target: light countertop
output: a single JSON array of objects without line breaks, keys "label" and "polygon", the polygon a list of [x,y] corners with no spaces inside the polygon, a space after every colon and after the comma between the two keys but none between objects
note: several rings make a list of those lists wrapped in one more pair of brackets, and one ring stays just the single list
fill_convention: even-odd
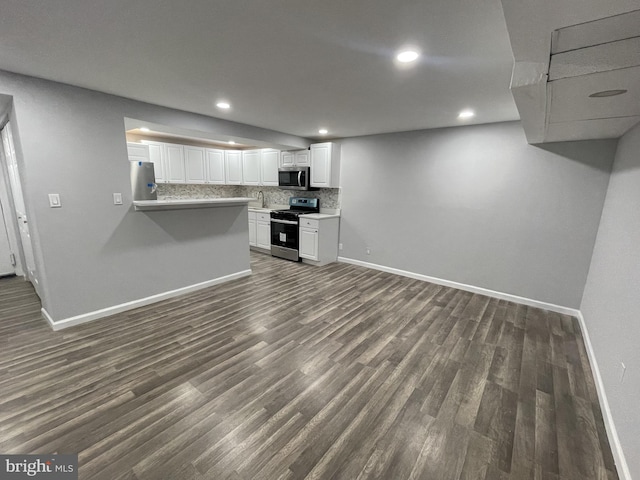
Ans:
[{"label": "light countertop", "polygon": [[337,214],[317,213],[313,213],[315,214],[306,214],[300,215],[305,218],[310,219],[314,219],[319,220],[331,218],[339,218],[340,216],[341,215]]},{"label": "light countertop", "polygon": [[210,208],[246,205],[254,199],[247,197],[233,197],[231,198],[217,198],[195,199],[181,199],[159,200],[141,200],[133,201],[134,208],[138,211],[163,210],[201,208]]}]

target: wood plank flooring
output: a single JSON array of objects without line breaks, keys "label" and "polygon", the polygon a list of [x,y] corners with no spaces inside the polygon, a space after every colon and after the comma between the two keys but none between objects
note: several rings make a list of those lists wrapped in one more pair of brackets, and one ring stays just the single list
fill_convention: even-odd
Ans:
[{"label": "wood plank flooring", "polygon": [[0,453],[79,453],[80,479],[380,479],[487,480],[520,479],[581,480],[618,478],[610,449],[583,340],[575,318],[346,264],[317,268],[252,253],[253,276],[54,333],[39,315],[40,304],[30,285],[19,279],[0,279]]}]

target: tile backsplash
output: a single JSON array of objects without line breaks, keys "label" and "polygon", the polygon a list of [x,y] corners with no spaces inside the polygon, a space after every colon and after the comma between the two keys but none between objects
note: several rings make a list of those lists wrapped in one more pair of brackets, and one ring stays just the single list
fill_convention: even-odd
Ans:
[{"label": "tile backsplash", "polygon": [[161,184],[157,185],[158,199],[166,200],[183,199],[208,198],[219,198],[244,196],[241,190],[244,187],[231,185],[208,185],[186,184]]},{"label": "tile backsplash", "polygon": [[283,190],[277,187],[218,185],[176,184],[158,184],[158,199],[166,199],[221,198],[230,197],[257,197],[260,190],[264,193],[266,205],[287,205],[291,196],[320,198],[320,208],[341,209],[341,189],[322,189],[311,191],[303,191]]},{"label": "tile backsplash", "polygon": [[263,191],[265,198],[265,203],[268,205],[278,204],[276,205],[288,205],[289,198],[293,196],[300,197],[306,197],[319,198],[319,203],[321,208],[336,209],[340,209],[341,199],[341,193],[339,188],[330,189],[326,188],[312,191],[302,191],[284,190],[277,187],[265,187],[243,186],[242,196],[257,197],[259,191]]}]

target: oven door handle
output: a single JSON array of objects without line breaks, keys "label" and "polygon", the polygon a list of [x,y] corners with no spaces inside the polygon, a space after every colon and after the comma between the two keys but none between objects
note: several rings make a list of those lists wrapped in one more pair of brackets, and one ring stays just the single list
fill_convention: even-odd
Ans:
[{"label": "oven door handle", "polygon": [[271,222],[276,223],[286,224],[293,225],[298,225],[298,223],[297,221],[293,221],[276,219],[271,219]]},{"label": "oven door handle", "polygon": [[302,183],[301,177],[303,172],[302,171],[301,169],[298,173],[298,186],[301,187],[303,186]]}]

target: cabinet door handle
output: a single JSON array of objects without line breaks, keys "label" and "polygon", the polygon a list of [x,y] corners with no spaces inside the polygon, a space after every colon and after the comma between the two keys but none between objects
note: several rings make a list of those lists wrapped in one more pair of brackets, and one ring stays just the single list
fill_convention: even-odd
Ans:
[{"label": "cabinet door handle", "polygon": [[286,224],[291,225],[298,225],[298,222],[292,221],[275,219],[271,219],[271,222],[276,223]]}]

